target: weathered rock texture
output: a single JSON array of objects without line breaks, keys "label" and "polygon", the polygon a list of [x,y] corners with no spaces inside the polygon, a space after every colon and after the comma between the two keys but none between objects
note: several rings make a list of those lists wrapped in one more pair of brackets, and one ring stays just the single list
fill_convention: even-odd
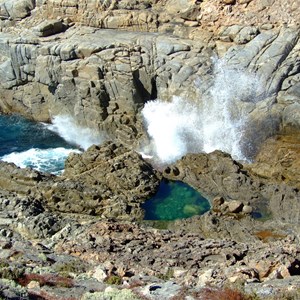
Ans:
[{"label": "weathered rock texture", "polygon": [[[27,1],[17,1],[15,6],[11,1],[3,1],[3,7],[12,7],[17,12],[20,6],[32,14],[18,23],[13,16],[16,12],[8,12],[10,20],[3,21],[0,37],[1,61],[0,68],[1,112],[17,112],[37,120],[48,121],[57,114],[74,115],[79,124],[108,132],[111,136],[131,145],[143,137],[143,129],[138,112],[147,100],[157,98],[168,100],[174,95],[180,95],[188,101],[209,101],[209,89],[214,83],[213,63],[211,58],[216,55],[224,57],[225,67],[243,69],[247,72],[254,72],[264,88],[264,93],[250,95],[257,100],[249,103],[248,99],[240,99],[239,109],[247,112],[251,121],[247,134],[257,145],[281,128],[299,128],[299,99],[298,95],[299,69],[299,28],[297,21],[298,7],[293,1],[282,10],[281,1],[267,1],[263,4],[255,0],[228,4],[217,1],[180,1],[171,0],[142,2],[120,1],[36,1],[35,7],[29,8]],[[270,16],[268,22],[262,18],[268,11]],[[200,79],[200,88],[194,83]],[[284,21],[287,26],[278,26]],[[211,24],[212,31],[207,30]]]},{"label": "weathered rock texture", "polygon": [[[237,162],[231,159],[229,155],[218,151],[208,154],[191,154],[187,155],[173,165],[166,168],[163,173],[164,177],[174,180],[180,180],[189,184],[200,191],[210,199],[217,197],[221,197],[230,202],[235,201],[241,202],[245,205],[254,208],[254,211],[262,214],[265,219],[269,217],[271,222],[282,224],[277,228],[290,228],[291,232],[297,236],[299,235],[298,228],[292,224],[299,224],[300,200],[299,191],[292,186],[289,186],[283,183],[269,182],[260,177],[254,175]],[[230,220],[239,216],[230,212],[230,207],[224,208],[219,208],[213,207],[213,211],[218,215],[223,215],[222,210],[229,216],[229,221],[222,221],[222,226],[218,220],[214,219],[215,214],[208,214],[200,220],[202,231],[205,235],[210,235],[217,231],[216,236],[221,236],[242,239],[250,239],[253,235],[252,228],[258,226],[253,223],[247,223],[247,218],[238,222],[240,228],[235,228],[234,221]],[[272,224],[267,225],[268,221],[265,225],[274,228]]]},{"label": "weathered rock texture", "polygon": [[[110,222],[74,215],[69,220],[63,215],[56,214],[62,221],[44,236],[40,234],[35,241],[37,228],[45,229],[45,223],[35,222],[37,227],[22,227],[32,216],[32,210],[37,215],[44,216],[40,206],[34,209],[26,204],[26,199],[19,198],[15,206],[11,200],[13,195],[1,194],[0,201],[1,222],[0,227],[1,268],[0,295],[12,300],[17,297],[32,298],[36,297],[62,299],[86,299],[88,293],[105,292],[111,283],[117,284],[118,289],[130,291],[139,299],[141,294],[151,299],[168,299],[174,296],[190,295],[194,299],[199,299],[203,287],[210,285],[234,284],[235,282],[246,283],[248,289],[262,294],[264,300],[267,295],[273,295],[285,290],[277,281],[284,282],[290,291],[299,288],[299,247],[290,237],[281,237],[271,232],[260,231],[256,234],[261,240],[244,244],[230,240],[214,239],[204,239],[201,234],[188,232],[182,229],[175,231],[153,229],[135,224]],[[274,286],[271,292],[267,292],[262,286]],[[153,293],[155,285],[158,293]]]},{"label": "weathered rock texture", "polygon": [[95,146],[90,147],[87,151],[82,154],[74,154],[69,157],[66,163],[65,176],[59,177],[44,175],[36,171],[28,169],[21,169],[12,164],[1,162],[0,188],[9,192],[15,192],[21,195],[30,196],[30,199],[37,199],[49,209],[55,211],[70,213],[83,213],[93,215],[98,215],[106,218],[139,220],[143,218],[143,212],[139,205],[156,192],[159,184],[159,180],[151,166],[143,160],[139,154],[119,144],[108,142],[101,147]]},{"label": "weathered rock texture", "polygon": [[284,182],[289,185],[299,188],[300,187],[299,178],[299,152],[300,146],[299,135],[296,131],[290,134],[279,135],[271,138],[266,141],[260,150],[256,158],[256,163],[249,165],[249,166],[253,172],[264,178],[272,179],[278,182]]},{"label": "weathered rock texture", "polygon": [[[152,299],[164,299],[177,294],[181,286],[198,290],[208,284],[220,286],[227,282],[243,281],[264,293],[263,287],[252,282],[269,282],[274,295],[282,288],[274,280],[281,279],[285,289],[299,286],[299,226],[300,206],[298,170],[298,146],[286,136],[273,140],[268,140],[259,153],[255,165],[245,167],[219,151],[209,154],[190,154],[165,169],[163,174],[166,178],[184,181],[201,191],[211,200],[215,198],[211,211],[203,216],[176,222],[170,225],[171,230],[162,231],[120,221],[142,219],[143,212],[139,205],[156,191],[161,175],[132,150],[117,142],[108,142],[101,147],[95,145],[82,155],[74,154],[67,159],[65,175],[57,177],[28,169],[20,169],[12,164],[0,162],[0,220],[1,296],[8,299],[19,297],[39,297],[43,299],[60,299],[78,298],[90,291],[105,293],[104,277],[135,284],[137,279],[142,286],[138,291]],[[0,112],[5,113],[19,113],[34,120],[47,121],[58,114],[74,116],[79,124],[107,132],[109,136],[135,148],[145,136],[140,111],[146,101],[157,98],[167,101],[174,95],[181,96],[188,101],[202,103],[210,99],[210,88],[215,82],[214,59],[222,57],[224,67],[255,74],[264,90],[260,93],[242,96],[234,109],[246,112],[249,118],[249,125],[245,133],[255,146],[254,153],[258,151],[260,143],[280,130],[293,134],[299,130],[300,100],[300,43],[299,4],[297,0],[224,0],[220,1],[164,0],[137,1],[121,0],[82,1],[62,0],[0,0]],[[270,218],[265,223],[251,218],[251,209]],[[172,279],[175,283],[163,282],[148,275]],[[13,285],[5,279],[12,279],[25,287]],[[120,222],[99,221],[99,216]],[[238,90],[238,82],[232,82],[233,87]],[[60,277],[67,270],[68,278]],[[81,259],[86,262],[80,269]],[[153,285],[159,281],[159,289]],[[63,290],[61,284],[69,287]]]}]

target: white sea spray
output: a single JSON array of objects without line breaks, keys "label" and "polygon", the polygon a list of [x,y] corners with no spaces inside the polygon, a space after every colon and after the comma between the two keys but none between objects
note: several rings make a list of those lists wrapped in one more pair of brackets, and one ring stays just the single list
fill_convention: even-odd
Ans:
[{"label": "white sea spray", "polygon": [[[168,102],[157,100],[147,102],[142,111],[145,126],[150,139],[150,145],[146,145],[142,152],[147,155],[151,155],[162,163],[170,163],[175,161],[187,153],[207,152],[211,152],[215,150],[221,150],[231,154],[236,159],[243,160],[247,160],[245,148],[247,145],[251,146],[251,141],[247,140],[247,136],[245,131],[249,125],[249,107],[254,107],[256,102],[259,100],[263,90],[259,79],[256,75],[240,69],[226,65],[226,62],[219,60],[214,64],[213,79],[213,83],[207,92],[202,94],[200,98],[193,101],[179,97],[174,97]],[[198,83],[201,85],[201,78]]]},{"label": "white sea spray", "polygon": [[59,135],[69,143],[76,145],[85,150],[95,143],[97,145],[102,143],[105,139],[105,135],[95,130],[77,125],[75,120],[73,117],[66,115],[57,115],[52,118],[52,124],[47,125],[48,129],[55,132]]}]

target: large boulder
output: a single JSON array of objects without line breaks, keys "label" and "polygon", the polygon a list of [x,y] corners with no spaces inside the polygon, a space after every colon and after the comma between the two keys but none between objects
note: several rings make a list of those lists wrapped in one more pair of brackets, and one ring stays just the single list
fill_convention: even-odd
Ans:
[{"label": "large boulder", "polygon": [[1,1],[0,6],[0,18],[3,19],[22,19],[30,15],[31,11],[35,8],[35,2],[37,1],[31,0],[4,0],[6,1]]},{"label": "large boulder", "polygon": [[256,157],[255,162],[249,166],[253,172],[264,178],[266,178],[287,184],[294,187],[300,188],[300,175],[299,170],[300,166],[299,155],[299,142],[300,144],[299,135],[297,132],[293,132],[280,135],[270,138],[264,142],[259,152]]},{"label": "large boulder", "polygon": [[102,147],[94,146],[90,147],[87,151],[82,154],[71,154],[67,160],[65,172],[63,177],[58,177],[51,175],[42,174],[35,170],[18,168],[13,164],[8,164],[1,161],[0,184],[1,189],[10,192],[14,192],[20,195],[26,196],[30,196],[41,201],[46,208],[53,211],[78,213],[103,216],[101,217],[106,218],[125,220],[139,220],[143,218],[143,211],[140,206],[145,200],[155,193],[159,185],[160,180],[151,166],[143,160],[139,154],[131,150],[120,144],[116,144],[111,142],[106,142]]}]

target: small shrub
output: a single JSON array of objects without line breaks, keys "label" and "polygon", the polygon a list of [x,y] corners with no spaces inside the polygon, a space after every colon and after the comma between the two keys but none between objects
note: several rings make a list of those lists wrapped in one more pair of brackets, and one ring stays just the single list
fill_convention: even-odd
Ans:
[{"label": "small shrub", "polygon": [[244,294],[241,292],[237,290],[228,288],[218,289],[212,289],[209,288],[205,289],[199,294],[200,298],[198,299],[213,300],[252,300],[252,297]]},{"label": "small shrub", "polygon": [[16,280],[23,275],[24,271],[24,269],[23,268],[13,267],[4,267],[0,269],[0,278],[3,278],[11,280]]},{"label": "small shrub", "polygon": [[174,275],[174,270],[172,269],[168,269],[166,273],[164,274],[158,274],[157,276],[158,278],[163,280],[166,281],[171,279]]},{"label": "small shrub", "polygon": [[72,261],[55,266],[55,271],[63,275],[71,273],[84,273],[86,270],[86,265],[82,262],[79,260],[72,260]]},{"label": "small shrub", "polygon": [[5,268],[9,267],[9,264],[7,262],[0,260],[0,268],[3,269],[1,268]]},{"label": "small shrub", "polygon": [[120,285],[122,282],[122,278],[120,276],[112,275],[108,277],[105,280],[106,283],[112,285]]},{"label": "small shrub", "polygon": [[30,274],[26,274],[19,278],[18,279],[18,283],[23,286],[27,286],[31,281],[35,281],[39,282],[40,286],[48,285],[49,286],[55,286],[71,288],[74,284],[72,279],[56,275],[57,274],[36,274],[32,273]]}]

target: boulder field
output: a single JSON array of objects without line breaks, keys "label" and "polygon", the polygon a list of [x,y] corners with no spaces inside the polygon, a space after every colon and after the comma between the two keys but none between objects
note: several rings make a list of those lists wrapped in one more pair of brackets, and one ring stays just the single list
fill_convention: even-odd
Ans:
[{"label": "boulder field", "polygon": [[[270,299],[282,295],[299,299],[300,279],[300,230],[299,160],[300,102],[300,7],[298,1],[259,0],[146,0],[141,1],[113,0],[90,1],[54,0],[2,0],[0,4],[0,112],[4,114],[18,113],[32,120],[50,122],[56,116],[71,116],[80,125],[106,134],[108,140],[101,145],[94,145],[82,153],[71,154],[66,161],[64,173],[60,176],[42,173],[28,168],[22,169],[8,163],[0,162],[0,296],[6,299],[157,299],[204,299],[204,294],[229,286],[263,299]],[[233,91],[230,95],[239,99],[231,109],[247,115],[247,127],[243,133],[252,144],[247,153],[251,160],[238,162],[228,154],[218,150],[210,153],[189,153],[173,163],[161,165],[151,158],[144,158],[137,151],[149,139],[140,111],[149,100],[159,99],[168,103],[174,95],[202,107],[209,101],[218,73],[228,71],[255,75],[254,81],[249,77],[227,77],[218,91],[221,98],[222,88]],[[144,222],[141,205],[156,192],[163,178],[183,181],[198,190],[210,200],[211,210],[203,215],[172,222]],[[260,212],[263,218],[254,218],[254,212]]]}]

